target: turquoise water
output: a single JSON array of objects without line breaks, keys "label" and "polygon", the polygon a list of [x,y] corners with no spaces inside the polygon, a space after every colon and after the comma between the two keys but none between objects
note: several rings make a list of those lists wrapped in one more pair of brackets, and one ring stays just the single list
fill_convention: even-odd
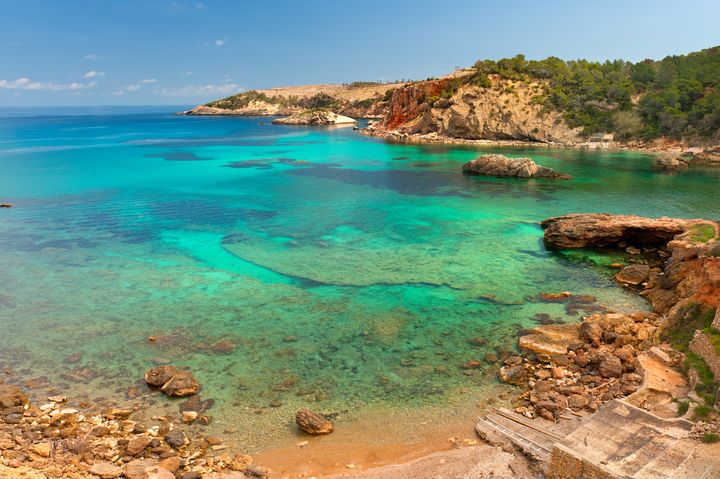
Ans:
[{"label": "turquoise water", "polygon": [[[371,413],[376,408],[406,410],[447,404],[460,395],[480,396],[495,391],[497,366],[486,362],[480,371],[464,372],[462,363],[513,349],[519,330],[536,324],[529,318],[542,311],[562,321],[578,320],[559,305],[533,301],[540,292],[569,291],[597,296],[599,303],[621,311],[647,307],[641,299],[616,287],[606,267],[589,268],[586,260],[545,251],[539,220],[564,213],[597,211],[719,219],[718,172],[701,171],[672,175],[654,173],[650,155],[553,149],[469,148],[388,144],[344,129],[317,129],[268,125],[266,119],[173,116],[169,110],[146,109],[4,110],[0,112],[0,202],[16,204],[0,212],[0,368],[15,371],[10,380],[41,378],[74,395],[118,399],[152,365],[167,362],[191,368],[204,386],[203,397],[216,400],[210,412],[222,424],[232,423],[240,430],[289,431],[297,406],[341,412],[340,422]],[[481,151],[530,156],[539,163],[573,175],[572,181],[494,179],[462,176],[460,166]],[[253,438],[256,447],[271,447],[274,439]],[[79,362],[68,363],[67,356],[82,352]],[[485,346],[467,340],[480,337]]]}]

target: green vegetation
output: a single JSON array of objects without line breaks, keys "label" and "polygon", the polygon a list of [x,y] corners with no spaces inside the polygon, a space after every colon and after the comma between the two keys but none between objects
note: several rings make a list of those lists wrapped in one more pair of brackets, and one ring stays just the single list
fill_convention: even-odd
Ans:
[{"label": "green vegetation", "polygon": [[713,411],[713,407],[706,405],[698,405],[693,412],[693,418],[696,420],[700,420],[707,419]]},{"label": "green vegetation", "polygon": [[212,102],[206,104],[207,106],[225,109],[235,109],[244,108],[254,101],[259,101],[284,107],[299,107],[305,109],[332,109],[340,105],[339,100],[329,94],[323,93],[319,93],[311,97],[301,98],[294,96],[285,97],[281,96],[269,96],[263,93],[253,90]]},{"label": "green vegetation", "polygon": [[270,97],[260,92],[253,90],[228,97],[223,99],[208,103],[205,105],[212,107],[226,109],[237,109],[247,107],[251,102],[260,101],[272,104],[279,104],[286,99],[282,97]]},{"label": "green vegetation", "polygon": [[696,243],[706,243],[710,240],[715,238],[715,227],[710,224],[699,224],[691,227],[687,237],[693,242]]},{"label": "green vegetation", "polygon": [[540,61],[528,60],[522,55],[507,59],[477,61],[474,66],[476,74],[464,78],[467,83],[489,88],[488,75],[495,74],[505,79],[520,81],[543,80],[547,83],[541,100],[546,109],[562,111],[570,127],[583,127],[586,134],[602,131],[613,131],[621,138],[653,138],[664,135],[672,138],[691,137],[706,138],[716,134],[720,126],[720,46],[685,55],[669,56],[659,61],[647,60],[635,64],[621,60],[607,61],[602,63],[583,60],[565,61],[553,56]]},{"label": "green vegetation", "polygon": [[702,438],[701,441],[706,444],[713,443],[720,441],[720,435],[716,433],[705,433]]},{"label": "green vegetation", "polygon": [[679,417],[684,416],[687,412],[689,408],[690,403],[687,401],[679,401],[678,404],[678,415]]},{"label": "green vegetation", "polygon": [[666,334],[665,338],[677,350],[684,353],[686,357],[684,364],[686,370],[694,369],[698,375],[698,383],[695,389],[698,395],[702,397],[706,404],[710,405],[714,404],[719,385],[715,380],[713,372],[703,360],[689,349],[689,344],[693,337],[696,330],[705,330],[710,327],[715,313],[714,309],[703,309],[699,303],[686,308],[682,315],[682,319],[673,325]]},{"label": "green vegetation", "polygon": [[348,87],[352,89],[370,87],[382,85],[383,84],[379,82],[365,81],[356,81],[349,84]]}]

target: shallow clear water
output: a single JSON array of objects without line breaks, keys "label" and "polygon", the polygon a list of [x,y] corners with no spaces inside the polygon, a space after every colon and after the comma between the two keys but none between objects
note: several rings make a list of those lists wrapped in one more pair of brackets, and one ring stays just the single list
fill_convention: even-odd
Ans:
[{"label": "shallow clear water", "polygon": [[[214,419],[244,430],[289,430],[294,408],[305,405],[351,417],[371,414],[374,408],[406,410],[447,404],[460,395],[483,395],[494,391],[497,366],[489,364],[470,376],[460,366],[467,361],[514,348],[518,330],[535,324],[528,318],[542,311],[565,321],[578,319],[559,306],[531,300],[541,292],[569,291],[598,296],[598,301],[620,311],[646,307],[640,299],[615,287],[607,268],[589,268],[586,259],[545,251],[539,220],[564,213],[601,211],[659,216],[720,218],[717,171],[701,171],[672,175],[653,173],[651,157],[642,154],[551,149],[513,149],[394,145],[347,130],[271,126],[266,119],[173,116],[169,111],[110,109],[89,111],[3,110],[0,114],[0,201],[16,205],[0,211],[0,366],[13,369],[22,379],[44,377],[72,394],[121,398],[149,366],[167,361],[191,368],[204,386],[203,397],[215,399]],[[481,151],[530,156],[539,163],[573,175],[572,181],[494,179],[462,176],[460,166]],[[253,438],[256,447],[273,446],[275,438]],[[478,336],[488,341],[483,347],[467,341]],[[66,363],[67,356],[82,352],[79,362]]]}]

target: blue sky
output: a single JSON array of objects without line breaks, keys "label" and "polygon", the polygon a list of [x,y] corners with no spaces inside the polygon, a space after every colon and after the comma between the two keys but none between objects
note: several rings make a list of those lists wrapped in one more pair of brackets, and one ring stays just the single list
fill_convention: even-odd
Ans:
[{"label": "blue sky", "polygon": [[440,75],[481,58],[495,59],[522,53],[532,59],[555,55],[566,59],[585,58],[596,60],[659,58],[720,45],[720,0],[632,0],[599,2],[559,0],[452,1],[396,0],[325,1],[315,0],[224,1],[220,0],[0,0],[0,105],[171,104],[194,104],[229,95],[243,89],[312,83],[339,83],[360,80],[385,81],[405,78],[418,79]]}]

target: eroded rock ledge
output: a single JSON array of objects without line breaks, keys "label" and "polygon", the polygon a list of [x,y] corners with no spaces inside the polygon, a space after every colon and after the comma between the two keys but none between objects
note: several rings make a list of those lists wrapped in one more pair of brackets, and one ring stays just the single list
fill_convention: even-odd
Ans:
[{"label": "eroded rock ledge", "polygon": [[639,247],[652,247],[665,246],[677,236],[689,231],[694,227],[705,224],[715,225],[715,222],[698,219],[679,219],[663,217],[655,219],[629,215],[615,215],[604,213],[595,213],[591,214],[573,214],[547,219],[540,224],[545,231],[544,240],[548,245],[560,248],[615,247],[622,243]]}]

